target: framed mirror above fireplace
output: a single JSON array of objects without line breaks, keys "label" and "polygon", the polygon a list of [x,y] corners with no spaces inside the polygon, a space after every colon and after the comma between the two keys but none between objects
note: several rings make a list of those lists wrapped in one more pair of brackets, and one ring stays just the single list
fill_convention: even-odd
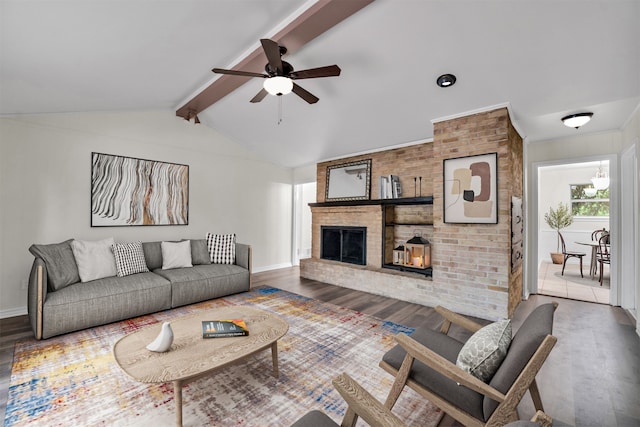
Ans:
[{"label": "framed mirror above fireplace", "polygon": [[371,159],[366,159],[342,164],[327,166],[325,200],[330,201],[369,200],[370,196],[371,170]]}]

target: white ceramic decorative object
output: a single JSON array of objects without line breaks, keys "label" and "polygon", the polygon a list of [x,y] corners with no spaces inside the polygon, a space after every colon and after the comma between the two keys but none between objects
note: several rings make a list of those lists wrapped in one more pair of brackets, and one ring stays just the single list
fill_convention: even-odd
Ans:
[{"label": "white ceramic decorative object", "polygon": [[165,352],[169,350],[173,342],[174,336],[171,326],[169,322],[164,322],[160,332],[153,342],[150,343],[146,348],[151,351],[158,352]]}]

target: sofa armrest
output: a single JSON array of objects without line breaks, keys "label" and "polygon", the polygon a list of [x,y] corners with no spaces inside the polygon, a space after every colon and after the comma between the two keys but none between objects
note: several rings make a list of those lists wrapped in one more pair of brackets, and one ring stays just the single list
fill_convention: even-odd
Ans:
[{"label": "sofa armrest", "polygon": [[252,249],[250,245],[240,243],[236,243],[236,259],[235,264],[241,267],[248,269],[251,274],[251,255]]},{"label": "sofa armrest", "polygon": [[35,258],[31,270],[28,285],[28,313],[31,326],[36,339],[42,339],[43,313],[43,308],[47,295],[47,272],[45,262],[40,258]]}]

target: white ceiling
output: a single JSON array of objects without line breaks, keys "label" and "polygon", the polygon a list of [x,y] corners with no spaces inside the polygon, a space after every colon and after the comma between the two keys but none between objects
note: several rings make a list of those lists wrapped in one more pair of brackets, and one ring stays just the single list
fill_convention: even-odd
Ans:
[{"label": "white ceiling", "polygon": [[[321,99],[311,106],[293,94],[277,98],[269,96],[256,105],[248,102],[261,89],[262,79],[252,79],[199,115],[201,121],[272,162],[293,167],[364,151],[432,138],[434,119],[508,103],[519,130],[528,142],[620,129],[640,102],[640,0],[377,0],[284,59],[299,70],[338,63],[343,73],[338,77],[298,81],[300,85]],[[258,46],[260,38],[268,38],[313,2],[285,0],[0,0],[0,115],[64,112],[177,109],[214,78],[212,67],[228,68]],[[595,112],[593,120],[578,130],[566,128],[559,121],[563,115],[583,111]],[[434,81],[443,73],[454,73],[459,80],[453,87],[442,89]],[[279,99],[282,103],[282,123],[278,124]]]}]

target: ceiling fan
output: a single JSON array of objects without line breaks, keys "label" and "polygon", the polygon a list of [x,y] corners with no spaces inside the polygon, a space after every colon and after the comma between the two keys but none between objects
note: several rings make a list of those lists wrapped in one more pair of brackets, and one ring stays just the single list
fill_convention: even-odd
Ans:
[{"label": "ceiling fan", "polygon": [[323,77],[340,76],[341,69],[336,65],[321,67],[298,71],[294,71],[293,66],[281,58],[288,50],[283,46],[279,46],[277,42],[269,39],[260,39],[262,46],[268,61],[265,67],[266,74],[237,70],[231,70],[216,68],[212,70],[215,73],[232,75],[246,77],[259,77],[265,79],[263,89],[249,101],[255,103],[262,101],[268,93],[279,96],[293,92],[311,105],[320,99],[292,81],[294,80]]}]

